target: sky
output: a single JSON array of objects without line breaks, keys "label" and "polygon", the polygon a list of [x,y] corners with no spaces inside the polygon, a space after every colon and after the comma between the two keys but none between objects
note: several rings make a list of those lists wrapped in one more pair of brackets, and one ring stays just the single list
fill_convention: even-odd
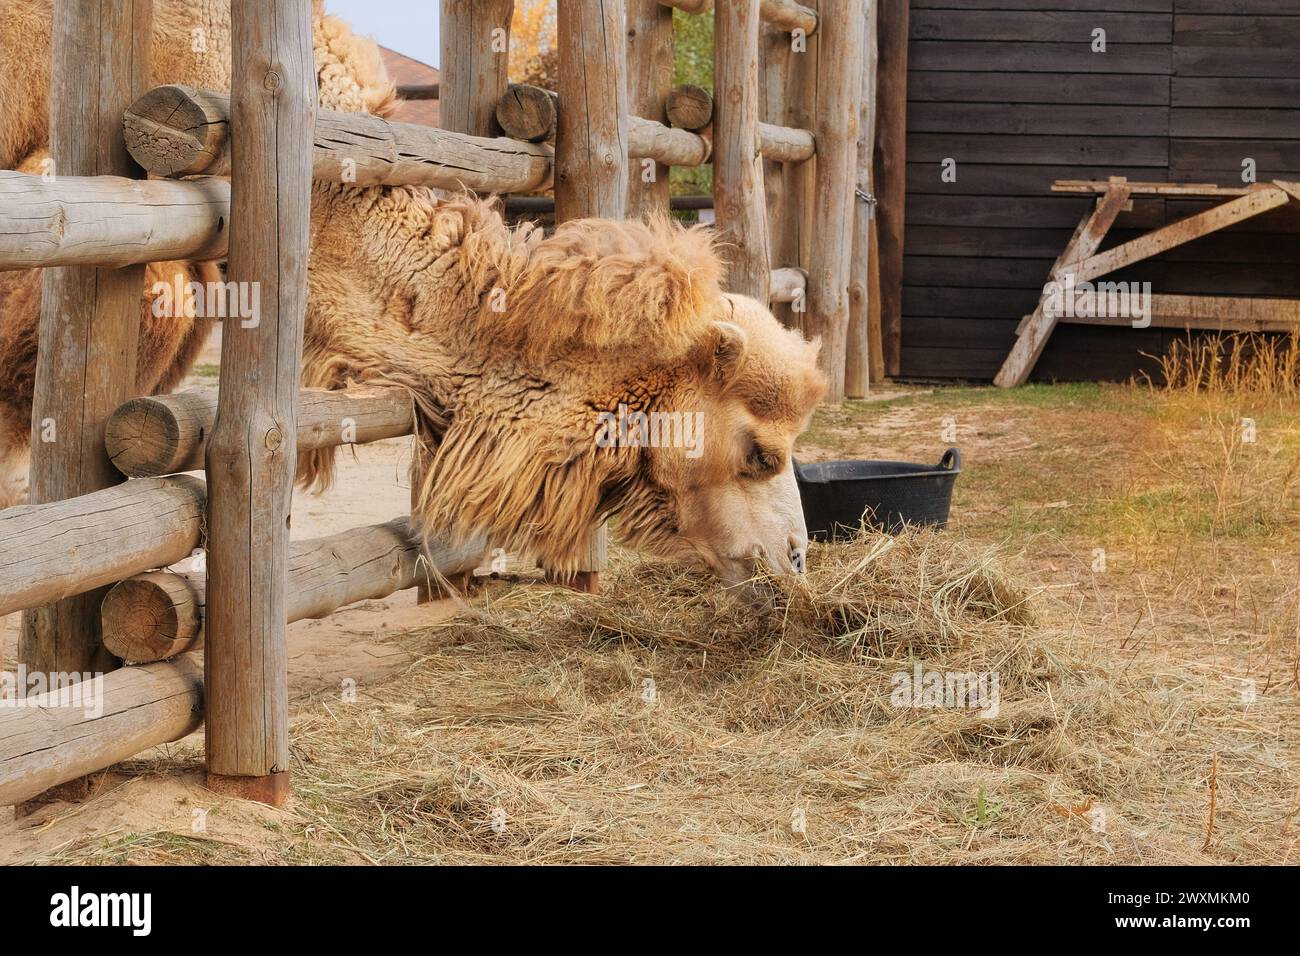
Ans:
[{"label": "sky", "polygon": [[372,36],[381,45],[434,66],[439,66],[438,14],[439,4],[436,0],[325,0],[326,13],[336,14],[348,22],[358,34]]}]

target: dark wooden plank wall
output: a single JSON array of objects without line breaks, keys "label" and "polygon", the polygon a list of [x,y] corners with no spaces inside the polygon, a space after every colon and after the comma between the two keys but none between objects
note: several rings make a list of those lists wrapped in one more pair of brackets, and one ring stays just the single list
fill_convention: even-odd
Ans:
[{"label": "dark wooden plank wall", "polygon": [[[1033,309],[1053,261],[1091,200],[1050,194],[1054,179],[1118,176],[1157,181],[1240,183],[1243,158],[1256,159],[1259,179],[1300,178],[1300,0],[912,0],[909,76],[907,196],[901,368],[904,377],[992,379],[1011,346],[1018,320]],[[1300,296],[1300,213],[1292,206],[1119,273],[1115,277],[1152,282],[1155,293]],[[1034,377],[1066,380],[1124,378],[1153,364],[1143,353],[1158,354],[1180,332],[1064,326],[1055,330]],[[1109,245],[1207,206],[1202,201],[1146,199],[1121,217]],[[1106,29],[1107,53],[1091,52],[1092,30]],[[943,159],[957,160],[957,182],[941,182]]]}]

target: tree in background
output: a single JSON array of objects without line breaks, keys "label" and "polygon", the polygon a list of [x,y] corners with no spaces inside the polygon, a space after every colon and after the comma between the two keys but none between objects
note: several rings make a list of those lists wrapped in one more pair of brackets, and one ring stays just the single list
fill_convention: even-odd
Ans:
[{"label": "tree in background", "polygon": [[509,75],[512,82],[526,83],[554,91],[557,87],[558,73],[558,55],[556,47],[556,0],[515,0],[511,26],[511,46],[509,56]]}]

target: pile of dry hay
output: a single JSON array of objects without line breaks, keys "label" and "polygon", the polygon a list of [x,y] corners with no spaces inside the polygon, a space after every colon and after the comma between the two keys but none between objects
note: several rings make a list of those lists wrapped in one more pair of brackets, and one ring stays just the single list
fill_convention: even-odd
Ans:
[{"label": "pile of dry hay", "polygon": [[[1295,787],[1285,769],[1260,760],[1259,711],[1245,717],[1237,700],[1176,673],[1142,673],[1110,646],[1111,664],[1066,629],[1034,622],[1048,596],[1030,596],[1000,571],[992,556],[946,535],[916,531],[894,538],[868,536],[844,545],[814,545],[806,577],[759,580],[756,592],[721,592],[696,573],[625,557],[615,562],[599,597],[525,584],[492,593],[454,622],[409,637],[418,658],[408,673],[345,709],[325,700],[295,721],[299,807],[352,856],[384,862],[1201,862],[1274,859]],[[925,672],[997,672],[1000,698],[996,716],[967,707],[916,709],[890,704],[897,673],[910,677],[917,662]],[[1210,760],[1218,752],[1218,776],[1237,780],[1232,800],[1221,793],[1214,839],[1203,851],[1210,809]]]}]

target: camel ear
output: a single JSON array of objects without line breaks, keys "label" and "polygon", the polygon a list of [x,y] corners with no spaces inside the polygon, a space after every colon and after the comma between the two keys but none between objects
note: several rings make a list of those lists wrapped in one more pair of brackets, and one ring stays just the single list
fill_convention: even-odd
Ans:
[{"label": "camel ear", "polygon": [[737,378],[744,365],[748,347],[748,337],[744,330],[730,322],[716,321],[711,323],[699,353],[699,364],[702,373],[725,389]]}]

